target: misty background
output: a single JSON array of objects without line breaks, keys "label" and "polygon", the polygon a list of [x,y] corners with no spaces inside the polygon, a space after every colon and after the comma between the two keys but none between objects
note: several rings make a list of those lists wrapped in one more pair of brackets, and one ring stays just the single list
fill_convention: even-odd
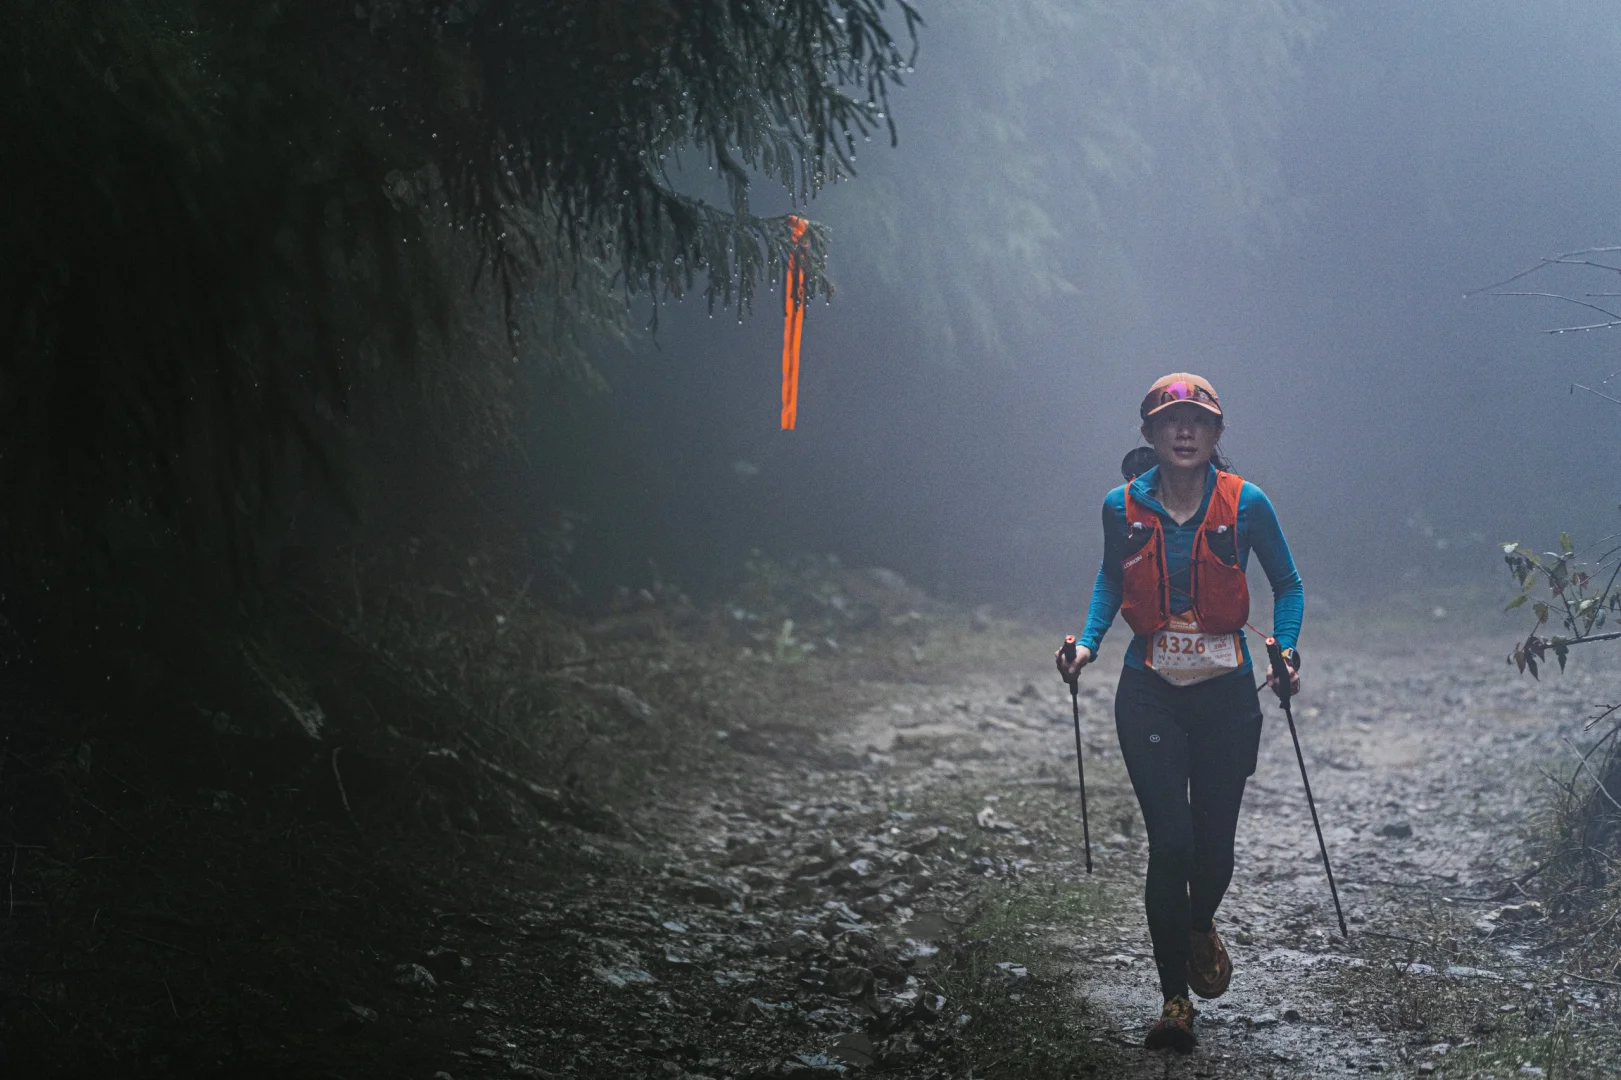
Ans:
[{"label": "misty background", "polygon": [[[1568,384],[1596,385],[1615,370],[1614,330],[1549,336],[1544,329],[1603,320],[1557,300],[1463,296],[1551,254],[1617,240],[1621,115],[1614,102],[1621,36],[1613,5],[1597,2],[1271,2],[1159,5],[945,0],[927,4],[915,72],[891,100],[900,140],[860,146],[857,179],[823,191],[807,212],[832,227],[833,300],[806,313],[798,430],[778,431],[781,284],[742,321],[695,298],[661,307],[657,328],[603,364],[610,393],[540,401],[528,451],[547,466],[536,498],[577,512],[577,572],[592,594],[660,576],[701,594],[726,588],[752,548],[776,557],[815,552],[891,568],[939,595],[1079,625],[1101,550],[1099,507],[1136,435],[1136,405],[1151,380],[1174,369],[1207,375],[1224,397],[1229,459],[1272,496],[1309,591],[1317,597],[1363,597],[1474,581],[1510,594],[1497,543],[1517,539],[1545,549],[1568,527],[1581,545],[1613,530],[1616,511],[1608,435],[1619,407]],[[1511,289],[1621,292],[1617,274],[1536,275]],[[781,213],[788,198],[762,180],[753,209]],[[687,165],[693,186],[706,183],[700,160]]]}]

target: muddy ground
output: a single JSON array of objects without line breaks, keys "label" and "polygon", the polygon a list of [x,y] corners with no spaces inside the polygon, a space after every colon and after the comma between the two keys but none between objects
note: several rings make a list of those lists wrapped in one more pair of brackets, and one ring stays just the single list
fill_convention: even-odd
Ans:
[{"label": "muddy ground", "polygon": [[1089,669],[1080,696],[1095,873],[1084,870],[1069,698],[1042,653],[1004,669],[931,684],[871,681],[849,687],[849,707],[811,731],[760,716],[712,734],[727,749],[716,766],[634,813],[618,838],[559,827],[517,860],[504,913],[444,912],[442,948],[468,960],[417,1007],[450,1016],[450,1043],[423,1075],[826,1077],[870,1071],[902,1076],[1588,1076],[1621,1075],[1615,1031],[1619,987],[1558,947],[1535,901],[1535,876],[1522,847],[1548,794],[1539,767],[1561,768],[1582,718],[1619,680],[1583,661],[1539,684],[1505,666],[1496,639],[1387,656],[1324,647],[1311,654],[1297,716],[1351,935],[1340,938],[1282,713],[1272,707],[1240,824],[1237,875],[1219,918],[1236,963],[1231,992],[1199,1007],[1200,1050],[1182,1059],[1139,1049],[1159,1003],[1139,897],[1147,846],[1112,734],[1113,673]]},{"label": "muddy ground", "polygon": [[[137,1075],[706,1078],[1295,1076],[1594,1077],[1621,1075],[1621,983],[1566,947],[1540,907],[1534,856],[1554,773],[1568,774],[1583,718],[1621,687],[1621,665],[1584,655],[1538,684],[1503,663],[1505,636],[1378,654],[1352,646],[1311,645],[1297,716],[1351,935],[1340,938],[1287,730],[1273,704],[1240,825],[1237,876],[1218,920],[1236,962],[1231,992],[1199,1007],[1200,1050],[1184,1059],[1140,1049],[1159,1002],[1139,896],[1147,846],[1112,731],[1113,670],[1088,669],[1079,695],[1095,873],[1085,871],[1069,694],[1052,672],[1050,645],[980,617],[865,658],[768,663],[757,649],[732,650],[727,670],[758,670],[757,696],[717,687],[680,736],[705,742],[644,773],[647,793],[617,813],[503,830],[466,824],[448,832],[382,834],[346,802],[326,818],[263,834],[234,870],[211,854],[214,832],[250,815],[218,804],[187,809],[188,834],[153,840],[131,804],[117,828],[140,834],[142,877],[110,899],[88,894],[50,924],[66,939],[51,970],[35,970],[10,1015],[43,1076],[42,1055],[96,1040]],[[119,972],[127,1007],[116,1014],[95,1004],[99,969]],[[261,930],[221,929],[235,910],[260,912]],[[8,927],[38,908],[13,886]],[[174,861],[195,848],[204,870]],[[252,956],[223,944],[259,940]]]}]

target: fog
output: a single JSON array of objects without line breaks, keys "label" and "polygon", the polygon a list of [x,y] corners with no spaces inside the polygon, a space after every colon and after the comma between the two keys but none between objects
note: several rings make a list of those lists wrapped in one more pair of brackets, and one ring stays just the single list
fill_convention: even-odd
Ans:
[{"label": "fog", "polygon": [[[1595,2],[1186,4],[1172,17],[1113,13],[1114,4],[928,3],[915,72],[891,101],[899,142],[860,145],[855,180],[824,190],[807,211],[831,226],[834,297],[807,312],[797,431],[778,431],[781,284],[742,319],[693,299],[669,305],[609,372],[611,394],[541,408],[533,452],[568,462],[549,493],[580,512],[593,588],[662,574],[698,591],[725,585],[753,547],[778,556],[816,552],[889,567],[943,595],[1078,621],[1101,551],[1098,508],[1136,434],[1136,402],[1155,376],[1190,369],[1213,380],[1228,411],[1224,448],[1238,470],[1271,494],[1311,594],[1363,596],[1470,581],[1507,588],[1496,543],[1516,538],[1546,548],[1563,526],[1584,543],[1610,530],[1616,514],[1608,435],[1621,407],[1569,384],[1597,385],[1614,371],[1615,330],[1549,335],[1549,328],[1605,321],[1598,313],[1551,299],[1471,296],[1548,254],[1616,242],[1621,118],[1613,93],[1621,36],[1612,5]],[[1621,290],[1614,272],[1542,272],[1509,288],[1572,294]],[[753,208],[782,213],[788,197],[762,181]]]},{"label": "fog", "polygon": [[[8,220],[0,250],[0,480],[0,853],[0,1076],[890,1077],[1600,1076],[1621,1062],[1621,625],[1621,510],[1612,457],[1621,386],[1621,7],[1591,0],[914,0],[924,20],[910,63],[881,33],[900,0],[188,1],[0,0]],[[1104,547],[1099,511],[1139,433],[1138,404],[1156,378],[1180,370],[1210,378],[1225,404],[1224,456],[1270,495],[1306,587],[1299,687],[1284,669],[1294,606],[1273,623],[1257,557],[1247,664],[1224,635],[1154,630],[1157,675],[1122,665],[1131,627],[1116,625],[1084,670],[1050,666],[1060,635],[1081,630]],[[805,311],[796,429],[780,428],[784,281],[767,281],[747,311],[707,299],[788,250],[787,213],[809,215],[832,289]],[[890,91],[849,177],[800,193],[761,173],[738,199],[736,163],[793,170],[866,115],[818,98],[833,78]],[[1191,1069],[1157,1056],[1202,1043]]]}]

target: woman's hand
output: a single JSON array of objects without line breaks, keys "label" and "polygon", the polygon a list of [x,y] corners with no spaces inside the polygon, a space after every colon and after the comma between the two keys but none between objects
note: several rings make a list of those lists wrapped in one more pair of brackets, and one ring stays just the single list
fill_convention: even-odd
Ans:
[{"label": "woman's hand", "polygon": [[1055,652],[1055,658],[1058,671],[1066,683],[1074,683],[1078,678],[1081,669],[1088,665],[1094,658],[1092,651],[1086,647],[1077,645],[1073,662],[1066,663],[1062,649]]},{"label": "woman's hand", "polygon": [[[1298,696],[1301,691],[1301,685],[1298,667],[1291,656],[1285,660],[1289,667],[1291,675],[1289,693],[1290,699]],[[1277,693],[1281,701],[1283,696],[1279,691],[1276,682],[1275,674],[1269,668],[1266,676],[1265,685]]]}]

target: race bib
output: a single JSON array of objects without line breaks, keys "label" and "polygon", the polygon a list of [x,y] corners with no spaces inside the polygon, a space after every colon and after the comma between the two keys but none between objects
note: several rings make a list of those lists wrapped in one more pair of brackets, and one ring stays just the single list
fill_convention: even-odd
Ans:
[{"label": "race bib", "polygon": [[1173,615],[1167,625],[1156,632],[1148,643],[1146,665],[1168,682],[1180,686],[1193,685],[1237,669],[1243,659],[1237,632],[1216,635],[1204,634],[1192,612],[1181,615]]}]

